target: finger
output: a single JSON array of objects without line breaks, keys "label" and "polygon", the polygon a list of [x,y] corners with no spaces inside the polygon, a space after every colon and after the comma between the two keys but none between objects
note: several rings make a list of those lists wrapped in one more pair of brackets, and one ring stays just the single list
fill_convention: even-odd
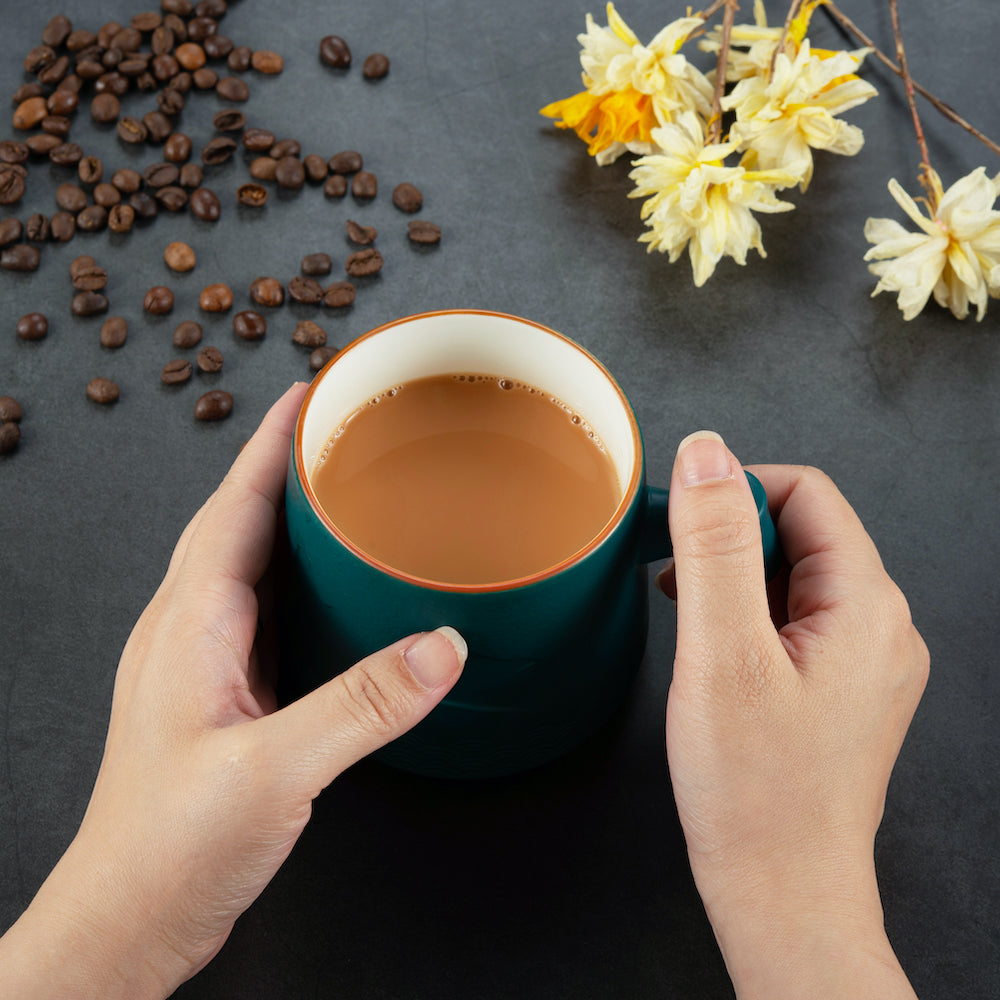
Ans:
[{"label": "finger", "polygon": [[314,691],[262,721],[269,733],[267,750],[270,760],[284,762],[304,783],[312,798],[349,766],[409,730],[436,706],[460,676],[468,653],[465,641],[456,630],[446,626],[434,631],[410,636],[368,657]]}]

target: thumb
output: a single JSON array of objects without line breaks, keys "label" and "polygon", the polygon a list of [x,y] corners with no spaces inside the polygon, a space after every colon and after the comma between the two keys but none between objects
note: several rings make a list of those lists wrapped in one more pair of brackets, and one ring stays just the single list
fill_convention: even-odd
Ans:
[{"label": "thumb", "polygon": [[678,618],[677,629],[679,655],[683,644],[694,643],[702,652],[718,650],[719,644],[744,643],[747,635],[766,623],[770,626],[759,519],[753,494],[741,466],[717,433],[703,430],[684,439],[679,446],[672,473],[668,515],[673,546]]},{"label": "thumb", "polygon": [[407,637],[365,658],[315,690],[266,718],[273,730],[271,747],[291,773],[299,773],[314,797],[348,767],[412,728],[440,702],[459,677],[467,657],[467,646],[461,635],[448,625],[435,630]]}]

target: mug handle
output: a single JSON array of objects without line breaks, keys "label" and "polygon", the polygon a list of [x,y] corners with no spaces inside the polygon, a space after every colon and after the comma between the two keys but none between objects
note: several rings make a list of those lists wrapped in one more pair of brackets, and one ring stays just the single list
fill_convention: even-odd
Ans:
[{"label": "mug handle", "polygon": [[[667,509],[669,490],[647,485],[645,489],[645,507],[640,540],[640,562],[647,563],[668,557],[673,553],[667,525]],[[746,473],[756,504],[760,523],[766,578],[770,581],[777,573],[783,558],[774,523],[768,511],[766,493],[760,481],[752,473]]]}]

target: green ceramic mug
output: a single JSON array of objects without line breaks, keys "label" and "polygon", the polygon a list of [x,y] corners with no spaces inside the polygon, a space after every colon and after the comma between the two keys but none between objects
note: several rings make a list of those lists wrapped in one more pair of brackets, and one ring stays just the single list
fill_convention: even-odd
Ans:
[{"label": "green ceramic mug", "polygon": [[[380,759],[411,772],[440,777],[492,777],[520,771],[556,758],[596,731],[622,702],[644,653],[648,618],[646,563],[669,555],[665,490],[646,486],[641,433],[629,401],[607,369],[573,340],[531,321],[495,312],[454,310],[413,315],[378,327],[346,347],[314,378],[297,418],[286,486],[286,515],[292,558],[282,626],[281,700],[288,701],[312,689],[365,656],[406,634],[449,624],[461,631],[471,651],[461,679],[440,705],[414,729],[379,752]],[[339,531],[318,502],[310,480],[317,458],[337,427],[360,406],[389,387],[418,377],[470,371],[509,377],[543,388],[588,420],[614,461],[623,497],[610,521],[585,547],[555,565],[526,578],[495,584],[444,584],[412,577],[370,557]],[[778,546],[761,485],[751,476],[768,560],[775,561]]]}]

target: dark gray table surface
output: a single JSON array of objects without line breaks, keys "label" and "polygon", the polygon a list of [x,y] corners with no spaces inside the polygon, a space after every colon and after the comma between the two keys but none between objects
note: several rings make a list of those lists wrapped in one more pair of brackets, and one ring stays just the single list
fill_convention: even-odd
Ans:
[{"label": "dark gray table surface", "polygon": [[[921,997],[1000,997],[1000,661],[997,500],[1000,483],[1000,302],[992,301],[984,322],[958,321],[934,304],[906,324],[889,294],[872,299],[862,231],[867,216],[901,217],[885,188],[891,176],[915,193],[918,152],[900,85],[873,60],[864,71],[881,95],[845,117],[865,129],[866,148],[854,159],[817,154],[814,183],[787,215],[762,217],[767,260],[724,261],[704,288],[694,289],[689,264],[645,252],[626,160],[600,170],[574,136],[556,130],[536,109],[579,88],[578,42],[588,5],[578,0],[473,5],[447,0],[275,4],[238,0],[221,28],[236,42],[283,53],[285,73],[269,79],[250,73],[249,122],[303,141],[303,153],[358,148],[381,183],[374,203],[328,201],[317,187],[273,196],[264,211],[237,210],[233,191],[249,174],[240,157],[206,175],[224,204],[218,224],[165,215],[127,236],[80,234],[68,245],[46,245],[37,274],[0,273],[0,392],[18,396],[25,409],[20,447],[0,462],[0,928],[14,921],[74,834],[100,761],[117,659],[131,627],[155,589],[180,530],[217,483],[271,401],[295,379],[308,378],[307,353],[289,341],[296,320],[316,317],[340,345],[383,321],[414,311],[463,306],[518,312],[576,337],[611,367],[632,399],[645,432],[650,479],[665,482],[678,439],[701,426],[718,429],[743,461],[815,463],[834,477],[870,529],[932,652],[932,677],[895,771],[876,851],[889,933]],[[176,994],[182,998],[423,997],[727,997],[731,988],[690,876],[669,789],[663,749],[663,711],[674,642],[673,608],[655,593],[648,652],[628,702],[607,728],[568,757],[524,776],[466,785],[419,780],[365,761],[324,792],[299,846],[210,967]],[[903,0],[901,10],[913,75],[994,138],[1000,138],[993,74],[1000,23],[995,0]],[[343,314],[286,305],[270,314],[267,338],[251,345],[234,338],[230,316],[199,317],[197,294],[208,282],[228,281],[246,309],[250,282],[262,273],[290,279],[304,253],[325,250],[343,265],[346,218],[377,226],[386,268]],[[20,64],[51,16],[65,10],[79,27],[126,20],[144,7],[124,0],[43,2],[0,18],[0,91],[9,95],[25,79]],[[73,318],[68,263],[85,252],[109,269],[111,312],[129,320],[129,342],[117,352],[99,346],[100,318]],[[222,375],[172,388],[159,384],[179,319],[198,318],[226,358]],[[995,174],[997,157],[921,103],[932,158],[946,185],[981,163]],[[412,247],[388,194],[403,179],[424,190],[423,216],[443,226],[442,245],[426,253]],[[153,163],[156,150],[127,148],[81,113],[73,136],[112,167]],[[71,172],[36,164],[17,216],[54,211],[53,189]],[[681,4],[621,3],[620,12],[644,40],[682,11]],[[193,420],[194,399],[211,384],[235,395],[232,418],[214,426]],[[181,124],[201,149],[221,100],[191,94]],[[350,73],[329,72],[316,58],[319,37],[340,33],[356,54]],[[887,5],[844,0],[843,8],[891,50]],[[175,276],[161,262],[166,243],[186,239],[199,255],[195,271]],[[50,316],[49,337],[29,344],[14,337],[16,319],[37,309]],[[143,316],[143,292],[164,282],[178,295],[170,317]],[[84,393],[94,375],[113,377],[123,389],[117,405],[100,409]],[[373,50],[390,55],[391,73],[377,84],[362,79],[360,61]],[[844,44],[820,13],[810,34],[816,44]],[[150,108],[148,96],[128,99],[125,110]]]}]

